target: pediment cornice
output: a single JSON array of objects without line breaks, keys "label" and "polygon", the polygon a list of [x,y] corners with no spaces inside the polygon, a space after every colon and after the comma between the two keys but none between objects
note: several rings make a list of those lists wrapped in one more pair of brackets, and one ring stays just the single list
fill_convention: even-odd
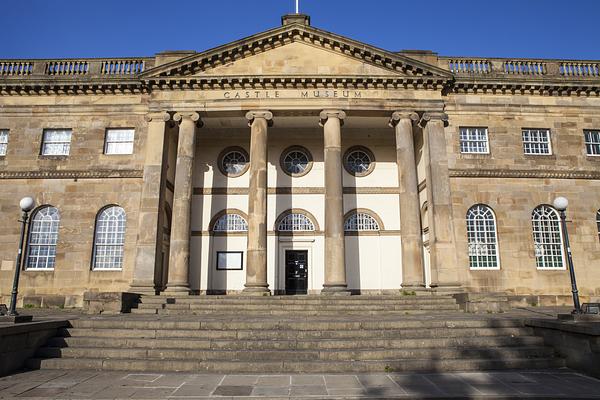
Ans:
[{"label": "pediment cornice", "polygon": [[[151,84],[161,81],[165,82],[174,78],[186,80],[196,74],[280,47],[294,42],[301,43],[335,52],[345,56],[388,71],[390,78],[394,77],[407,81],[415,80],[448,81],[453,80],[453,75],[448,71],[412,58],[385,50],[313,27],[300,24],[290,24],[263,32],[201,53],[194,54],[186,57],[148,70],[140,75],[141,79]],[[246,76],[239,76],[239,79],[250,79]]]}]

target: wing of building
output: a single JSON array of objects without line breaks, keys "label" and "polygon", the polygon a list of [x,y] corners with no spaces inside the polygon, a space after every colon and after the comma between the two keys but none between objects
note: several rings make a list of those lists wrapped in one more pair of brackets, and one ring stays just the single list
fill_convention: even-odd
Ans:
[{"label": "wing of building", "polygon": [[10,294],[19,236],[19,198],[31,194],[38,204],[29,221],[20,285],[23,302],[80,306],[85,292],[186,293],[315,294],[325,292],[379,293],[422,290],[502,293],[518,296],[542,296],[552,302],[568,300],[571,289],[559,213],[551,205],[556,196],[568,197],[567,224],[582,297],[600,296],[600,73],[598,61],[546,60],[446,57],[429,51],[388,51],[312,27],[307,15],[284,15],[281,26],[207,51],[167,51],[148,58],[44,60],[0,60],[0,293],[5,300]]}]

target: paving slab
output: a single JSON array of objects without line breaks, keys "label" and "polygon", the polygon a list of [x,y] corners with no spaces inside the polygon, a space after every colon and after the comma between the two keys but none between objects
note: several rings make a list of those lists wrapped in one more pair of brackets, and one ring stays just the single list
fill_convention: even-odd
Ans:
[{"label": "paving slab", "polygon": [[241,375],[174,373],[156,373],[73,371],[48,374],[37,370],[0,378],[0,399],[43,399],[54,398],[67,400],[84,399],[200,399],[256,399],[261,398],[284,399],[394,398],[403,399],[436,398],[488,398],[492,397],[525,398],[600,399],[600,380],[565,369],[556,370],[450,373],[339,374]]}]

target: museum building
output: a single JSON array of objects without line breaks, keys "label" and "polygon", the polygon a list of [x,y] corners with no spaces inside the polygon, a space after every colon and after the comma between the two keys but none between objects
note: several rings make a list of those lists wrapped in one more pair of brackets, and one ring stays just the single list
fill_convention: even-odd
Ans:
[{"label": "museum building", "polygon": [[279,27],[206,51],[166,51],[147,58],[35,60],[0,60],[0,294],[4,301],[10,296],[19,236],[19,198],[29,195],[37,200],[28,227],[21,276],[22,303],[81,306],[85,292],[114,292],[190,294],[312,294],[327,293],[476,292],[569,299],[570,286],[559,214],[551,203],[556,196],[568,197],[567,223],[581,296],[586,299],[600,296],[600,61],[450,57],[419,50],[389,51],[312,27],[306,14],[284,15]]}]

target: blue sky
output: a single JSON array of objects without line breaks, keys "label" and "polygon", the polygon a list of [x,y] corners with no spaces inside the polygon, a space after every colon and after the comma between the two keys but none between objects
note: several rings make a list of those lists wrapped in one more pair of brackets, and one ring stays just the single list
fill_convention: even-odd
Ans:
[{"label": "blue sky", "polygon": [[[600,1],[514,0],[491,1],[485,0],[300,0],[300,11],[310,15],[314,26],[392,51],[404,49],[429,49],[443,55],[551,58],[600,59],[599,27],[600,23]],[[205,50],[280,25],[280,16],[294,10],[294,0],[55,0],[2,0],[0,11],[3,38],[0,42],[0,58],[44,58],[150,56],[163,50]]]}]

